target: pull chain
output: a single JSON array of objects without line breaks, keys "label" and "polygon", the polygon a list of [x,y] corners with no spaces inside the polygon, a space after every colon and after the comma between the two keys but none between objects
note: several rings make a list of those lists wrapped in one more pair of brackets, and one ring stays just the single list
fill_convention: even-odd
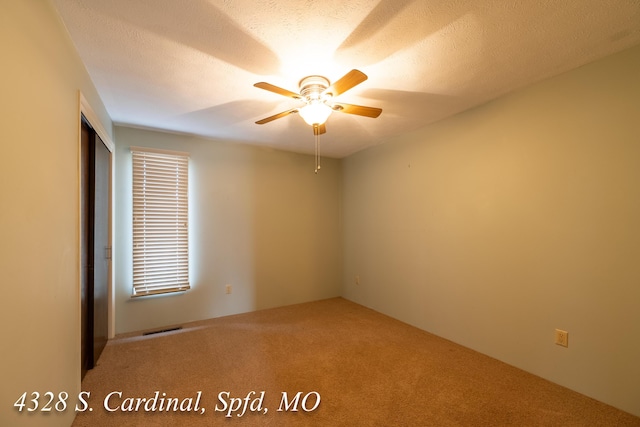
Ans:
[{"label": "pull chain", "polygon": [[319,173],[318,172],[321,168],[320,162],[319,145],[319,131],[316,124],[315,126],[314,124],[315,144],[315,164],[316,162],[315,174]]},{"label": "pull chain", "polygon": [[320,150],[319,141],[320,136],[318,134],[317,138],[317,142],[318,150],[317,148],[318,153],[317,162],[317,170],[320,170],[321,168],[320,162],[321,162]]}]

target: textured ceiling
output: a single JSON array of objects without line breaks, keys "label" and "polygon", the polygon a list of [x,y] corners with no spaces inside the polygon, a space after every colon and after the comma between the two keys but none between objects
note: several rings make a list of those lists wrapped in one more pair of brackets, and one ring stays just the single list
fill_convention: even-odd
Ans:
[{"label": "textured ceiling", "polygon": [[53,0],[114,122],[120,124],[180,132],[313,154],[313,130],[296,114],[260,126],[254,121],[301,105],[298,101],[253,87],[256,82],[265,81],[296,92],[300,78],[319,73],[334,81],[353,68],[362,70],[370,79],[339,96],[338,101],[382,108],[382,115],[378,119],[335,113],[327,121],[327,133],[321,136],[322,155],[341,158],[405,132],[486,102],[508,92],[640,43],[640,0],[322,0]]}]

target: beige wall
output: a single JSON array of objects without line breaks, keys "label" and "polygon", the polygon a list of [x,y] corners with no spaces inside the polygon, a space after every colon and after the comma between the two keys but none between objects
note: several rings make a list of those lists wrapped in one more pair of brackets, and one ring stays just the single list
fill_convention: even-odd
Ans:
[{"label": "beige wall", "polygon": [[[640,159],[640,46],[536,85],[346,159],[343,164],[344,242],[344,295],[350,299],[640,416]],[[554,345],[554,328],[569,331],[569,349]],[[355,285],[354,276],[360,275],[360,285]]]},{"label": "beige wall", "polygon": [[[122,333],[255,310],[339,296],[341,288],[340,160],[324,159],[321,172],[315,176],[313,157],[250,146],[233,144],[186,136],[116,126],[116,310],[116,333]],[[131,167],[130,146],[143,146],[190,152],[190,278],[193,289],[183,294],[131,299],[132,274],[131,259]],[[225,284],[232,284],[232,294],[225,294]]]},{"label": "beige wall", "polygon": [[44,0],[1,1],[0,6],[0,50],[3,56],[0,71],[0,195],[0,266],[3,295],[0,311],[0,323],[4,325],[0,369],[0,425],[7,426],[27,425],[68,426],[74,418],[73,409],[47,415],[19,413],[11,406],[25,392],[67,392],[74,406],[80,386],[79,237],[78,229],[79,195],[78,161],[79,153],[79,104],[78,89],[82,91],[107,130],[111,132],[111,123],[65,30],[52,6]]}]

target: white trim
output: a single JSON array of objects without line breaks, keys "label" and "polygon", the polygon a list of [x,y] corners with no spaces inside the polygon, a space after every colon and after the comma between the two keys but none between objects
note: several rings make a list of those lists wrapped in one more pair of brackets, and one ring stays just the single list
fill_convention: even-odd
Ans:
[{"label": "white trim", "polygon": [[100,137],[109,151],[112,153],[115,151],[115,145],[111,138],[100,121],[98,117],[82,93],[79,90],[80,104],[80,110],[82,114],[84,114],[87,119],[96,132]]}]

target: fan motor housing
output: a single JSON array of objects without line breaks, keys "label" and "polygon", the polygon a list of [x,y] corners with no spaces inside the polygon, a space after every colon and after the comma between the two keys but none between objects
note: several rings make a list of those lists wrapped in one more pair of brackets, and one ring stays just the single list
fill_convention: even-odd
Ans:
[{"label": "fan motor housing", "polygon": [[308,76],[300,80],[299,84],[300,94],[308,101],[319,100],[321,95],[330,85],[330,83],[328,79],[322,76],[316,75]]}]

